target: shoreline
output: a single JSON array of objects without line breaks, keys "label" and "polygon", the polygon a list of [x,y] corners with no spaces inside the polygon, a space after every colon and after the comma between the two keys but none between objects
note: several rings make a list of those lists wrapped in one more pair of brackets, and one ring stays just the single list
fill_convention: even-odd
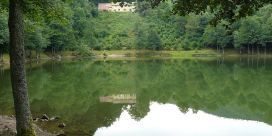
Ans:
[{"label": "shoreline", "polygon": [[[16,121],[15,117],[6,116],[0,115],[0,135],[3,136],[16,136]],[[59,134],[52,134],[45,131],[40,128],[35,124],[34,125],[35,131],[37,136],[56,136]]]},{"label": "shoreline", "polygon": [[[206,58],[227,57],[249,57],[268,58],[272,58],[272,53],[264,54],[241,54],[235,50],[226,50],[224,54],[219,54],[216,50],[208,49],[204,49],[202,50],[178,51],[169,51],[161,50],[163,51],[142,50],[121,50],[99,51],[92,51],[93,55],[90,56],[74,55],[75,52],[69,51],[65,51],[58,54],[53,57],[49,55],[46,55],[46,53],[43,53],[39,59],[35,58],[36,57],[28,58],[26,59],[26,63],[32,62],[43,61],[51,61],[49,60],[56,61],[67,60],[76,59],[74,60],[91,59],[97,60],[104,59],[126,59],[147,58],[199,58]],[[5,53],[4,61],[0,63],[0,67],[9,68],[9,55]]]}]

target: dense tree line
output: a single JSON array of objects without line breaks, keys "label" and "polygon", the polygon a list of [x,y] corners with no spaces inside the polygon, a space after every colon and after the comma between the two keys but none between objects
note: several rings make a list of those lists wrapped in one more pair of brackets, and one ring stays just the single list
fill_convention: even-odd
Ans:
[{"label": "dense tree line", "polygon": [[[86,53],[84,49],[91,44],[92,40],[92,36],[91,32],[93,25],[89,23],[91,23],[90,19],[96,17],[98,13],[95,5],[87,0],[77,0],[79,1],[67,2],[60,2],[58,3],[61,8],[63,14],[56,19],[52,20],[49,18],[37,15],[36,17],[28,16],[24,19],[25,28],[24,30],[25,35],[24,39],[26,51],[26,56],[28,57],[32,56],[31,51],[36,51],[36,57],[39,57],[39,53],[43,51],[49,51],[53,54],[59,51],[66,50],[77,50],[81,53]],[[7,51],[8,47],[8,27],[7,23],[8,13],[6,8],[4,5],[0,5],[1,18],[0,19],[0,39],[1,51]]]},{"label": "dense tree line", "polygon": [[[174,5],[170,2],[160,3],[157,7],[153,8],[149,2],[143,1],[138,3],[136,13],[120,13],[98,12],[97,7],[97,1],[80,0],[71,2],[59,3],[64,13],[59,20],[50,20],[41,17],[37,18],[26,17],[24,21],[25,25],[25,39],[26,57],[39,57],[42,51],[50,52],[54,55],[59,52],[65,50],[75,51],[80,55],[90,55],[90,49],[101,50],[126,49],[174,50],[188,50],[206,48],[213,48],[224,54],[224,48],[235,48],[242,53],[255,54],[262,52],[265,53],[271,47],[272,31],[271,21],[272,19],[271,15],[272,5],[266,5],[252,15],[230,23],[229,20],[221,20],[215,25],[210,25],[215,15],[208,9],[204,12],[198,15],[193,13],[185,16],[176,15],[172,14]],[[0,43],[1,54],[8,51],[8,33],[7,20],[8,12],[4,6],[0,6],[1,17],[0,20]]]},{"label": "dense tree line", "polygon": [[[141,33],[148,33],[148,28],[150,28],[158,34],[161,40],[161,44],[157,44],[158,46],[162,46],[161,49],[170,50],[186,50],[203,48],[207,48],[207,47],[216,49],[222,53],[224,53],[224,48],[232,48],[237,49],[241,52],[252,54],[260,53],[262,48],[262,52],[266,52],[267,48],[271,47],[272,32],[271,29],[271,20],[272,18],[271,13],[272,7],[271,5],[267,5],[257,11],[252,15],[238,20],[234,22],[230,22],[229,20],[220,20],[216,25],[211,23],[213,20],[215,15],[208,9],[204,12],[198,15],[193,13],[185,16],[179,16],[171,14],[173,10],[173,5],[170,3],[160,3],[157,7],[152,9],[150,3],[143,2],[138,5],[138,13],[144,18],[144,22],[148,27],[145,28],[136,26],[135,29],[142,29]],[[139,45],[145,45],[144,40],[137,40],[143,42]],[[139,38],[147,37],[143,34]]]}]

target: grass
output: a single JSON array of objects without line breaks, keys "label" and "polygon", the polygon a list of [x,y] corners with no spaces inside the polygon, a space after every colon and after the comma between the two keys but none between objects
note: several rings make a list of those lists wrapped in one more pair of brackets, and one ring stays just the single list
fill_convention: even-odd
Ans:
[{"label": "grass", "polygon": [[202,49],[204,50],[198,50],[182,51],[163,51],[163,52],[171,54],[171,57],[180,57],[184,58],[197,57],[197,56],[202,57],[200,56],[206,57],[213,56],[217,56],[217,52],[214,50],[206,49]]},{"label": "grass", "polygon": [[[105,53],[107,56],[107,58],[123,58],[134,57],[134,58],[139,57],[143,57],[164,58],[213,58],[218,56],[233,57],[258,57],[272,57],[272,53],[271,52],[266,55],[262,54],[258,55],[255,55],[239,54],[239,51],[233,50],[232,49],[226,50],[224,55],[217,53],[217,51],[212,49],[205,49],[197,50],[183,51],[185,50],[177,51],[162,51],[142,50],[135,50],[131,49],[133,50],[104,50],[98,51],[96,50],[92,51],[95,57],[98,58],[103,58]],[[61,55],[63,59],[68,58],[66,59],[80,57],[75,55],[77,53],[74,51],[63,51],[58,55]],[[48,53],[41,53],[41,59],[45,60],[49,60],[51,57],[51,53],[46,52]],[[8,64],[9,62],[9,56],[8,54],[4,54],[4,64]],[[36,58],[32,56],[36,54],[35,53],[31,53],[33,54],[31,57]]]},{"label": "grass", "polygon": [[8,54],[5,54],[4,53],[3,58],[4,63],[9,63],[9,61],[10,59]]},{"label": "grass", "polygon": [[215,56],[217,55],[216,51],[212,50],[205,49],[202,50],[184,51],[161,51],[143,50],[114,50],[98,51],[94,51],[94,54],[97,55],[102,55],[105,53],[110,56],[111,55],[123,55],[132,57],[141,56],[139,57],[144,56],[142,57],[146,56],[161,57],[181,57],[179,58],[188,57],[194,57],[198,55],[203,56]]}]

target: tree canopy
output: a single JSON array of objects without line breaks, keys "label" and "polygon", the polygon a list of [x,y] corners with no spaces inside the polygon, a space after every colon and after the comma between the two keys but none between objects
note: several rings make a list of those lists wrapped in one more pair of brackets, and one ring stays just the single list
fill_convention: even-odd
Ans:
[{"label": "tree canopy", "polygon": [[[199,14],[204,12],[205,10],[210,9],[214,14],[214,23],[216,23],[220,20],[222,19],[226,19],[232,22],[242,17],[244,17],[248,15],[251,15],[261,7],[272,2],[271,0],[172,0],[173,4],[174,4],[173,13],[179,14],[184,16],[190,13],[194,13]],[[152,7],[158,6],[161,2],[164,2],[168,0],[147,0],[151,3]],[[119,0],[114,0],[117,1]]]}]

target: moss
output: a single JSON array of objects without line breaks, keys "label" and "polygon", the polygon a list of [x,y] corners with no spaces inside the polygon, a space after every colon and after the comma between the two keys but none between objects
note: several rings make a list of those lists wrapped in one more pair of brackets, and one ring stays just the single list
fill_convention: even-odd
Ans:
[{"label": "moss", "polygon": [[31,123],[30,127],[27,129],[23,129],[21,130],[21,134],[18,134],[18,136],[36,136],[36,135],[33,123],[31,122],[33,121],[30,121]]},{"label": "moss", "polygon": [[19,135],[18,133],[18,136],[36,136],[35,130],[32,128],[31,129],[25,130],[22,131],[22,134]]}]

